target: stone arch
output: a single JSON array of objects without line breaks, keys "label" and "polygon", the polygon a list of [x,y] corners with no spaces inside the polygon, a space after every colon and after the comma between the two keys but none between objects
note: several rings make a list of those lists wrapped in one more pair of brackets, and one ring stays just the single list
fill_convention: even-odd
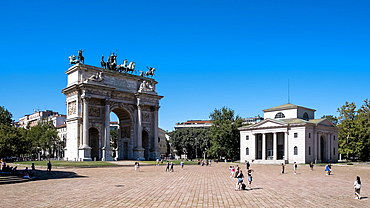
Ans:
[{"label": "stone arch", "polygon": [[111,109],[111,113],[112,112],[117,115],[119,125],[118,130],[117,149],[115,150],[116,152],[116,159],[118,160],[122,160],[129,159],[132,154],[133,142],[133,136],[131,132],[134,128],[134,119],[133,112],[128,108],[127,107],[120,104],[114,104]]},{"label": "stone arch", "polygon": [[91,149],[91,156],[92,160],[97,159],[95,160],[100,160],[101,156],[101,147],[100,149],[101,143],[101,136],[98,129],[94,127],[90,127],[92,128],[89,128],[89,142]]}]

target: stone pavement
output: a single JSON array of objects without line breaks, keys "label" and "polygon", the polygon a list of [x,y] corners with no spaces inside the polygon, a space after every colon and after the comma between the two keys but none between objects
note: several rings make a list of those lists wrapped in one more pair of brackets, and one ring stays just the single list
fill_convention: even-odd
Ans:
[{"label": "stone pavement", "polygon": [[[370,207],[370,165],[353,165],[333,166],[333,175],[325,176],[324,166],[315,166],[314,171],[309,171],[308,165],[299,165],[297,175],[293,175],[293,165],[286,165],[286,174],[281,174],[281,167],[276,165],[251,165],[253,172],[252,190],[244,191],[235,191],[236,178],[230,178],[229,165],[213,163],[211,167],[192,165],[186,165],[182,171],[179,165],[174,166],[175,172],[165,172],[165,165],[157,166],[140,166],[140,172],[135,172],[133,167],[80,168],[66,169],[54,169],[51,173],[41,172],[43,180],[39,180],[0,185],[1,200],[0,201],[1,207],[116,207],[261,207]],[[363,185],[361,192],[364,199],[360,200],[355,199],[353,187],[353,183],[357,175],[361,177]],[[241,164],[242,169],[245,174],[245,165]]]}]

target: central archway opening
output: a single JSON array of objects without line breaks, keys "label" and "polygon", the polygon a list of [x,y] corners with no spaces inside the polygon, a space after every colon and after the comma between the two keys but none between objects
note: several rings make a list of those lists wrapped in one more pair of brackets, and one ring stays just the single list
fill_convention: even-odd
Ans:
[{"label": "central archway opening", "polygon": [[100,141],[99,136],[100,138],[98,129],[91,127],[89,130],[89,143],[91,148],[91,158],[93,161],[97,161],[100,160],[100,152],[99,143]]},{"label": "central archway opening", "polygon": [[132,118],[129,112],[123,108],[113,108],[110,114],[110,123],[111,135],[110,137],[111,141],[111,145],[113,152],[113,157],[117,160],[132,159],[133,155],[133,149],[134,145],[133,136],[131,132],[133,129],[133,125]]}]

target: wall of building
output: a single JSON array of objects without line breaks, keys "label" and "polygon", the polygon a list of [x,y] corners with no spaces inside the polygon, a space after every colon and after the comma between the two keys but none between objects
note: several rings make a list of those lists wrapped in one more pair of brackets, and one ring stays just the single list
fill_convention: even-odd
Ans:
[{"label": "wall of building", "polygon": [[285,118],[285,119],[290,118],[296,118],[297,116],[297,109],[289,109],[285,110],[279,110],[275,111],[267,112],[264,113],[264,118],[266,119],[268,118],[275,119],[275,115],[280,112],[284,114]]},{"label": "wall of building", "polygon": [[[306,139],[305,131],[305,127],[291,127],[290,131],[289,129],[288,141],[288,145],[289,163],[295,163],[293,162],[301,163],[305,163],[305,137]],[[298,154],[296,155],[294,155],[294,147],[297,147],[298,149]],[[294,135],[295,133],[299,134],[297,136],[299,137],[295,138]]]}]

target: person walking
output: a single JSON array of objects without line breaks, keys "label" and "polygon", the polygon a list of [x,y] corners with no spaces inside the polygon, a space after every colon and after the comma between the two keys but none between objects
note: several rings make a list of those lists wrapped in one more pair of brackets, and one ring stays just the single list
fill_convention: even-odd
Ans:
[{"label": "person walking", "polygon": [[50,172],[51,172],[52,165],[49,159],[49,162],[47,164],[47,171]]},{"label": "person walking", "polygon": [[180,166],[181,164],[181,168],[183,171],[184,163],[181,159]]},{"label": "person walking", "polygon": [[356,199],[361,199],[360,193],[361,185],[361,181],[359,176],[358,175],[354,183],[353,187],[354,187]]},{"label": "person walking", "polygon": [[250,164],[249,161],[246,161],[246,169],[248,170],[250,168]]},{"label": "person walking", "polygon": [[251,189],[252,177],[251,173],[254,172],[252,169],[249,169],[248,172],[248,189]]},{"label": "person walking", "polygon": [[239,173],[239,169],[240,171],[238,164],[236,167],[235,176],[234,175],[235,179],[238,175]]},{"label": "person walking", "polygon": [[297,166],[296,162],[295,161],[293,167],[294,165],[294,174],[296,174]]},{"label": "person walking", "polygon": [[211,166],[211,164],[212,160],[210,158],[209,162],[209,166]]},{"label": "person walking", "polygon": [[135,162],[135,167],[134,165],[135,169],[135,172],[137,172],[138,164],[138,162]]},{"label": "person walking", "polygon": [[235,172],[233,165],[232,167],[231,165],[229,169],[231,170],[231,174],[230,177],[233,177],[234,176],[234,172]]},{"label": "person walking", "polygon": [[330,175],[331,173],[331,165],[329,162],[325,167],[326,175]]},{"label": "person walking", "polygon": [[168,161],[167,160],[166,171],[167,172],[169,172],[169,167],[170,165]]},{"label": "person walking", "polygon": [[159,158],[157,158],[156,161],[156,166],[159,166]]},{"label": "person walking", "polygon": [[170,172],[174,172],[173,166],[173,162],[171,162],[171,167]]},{"label": "person walking", "polygon": [[241,170],[237,177],[238,179],[236,185],[236,189],[234,190],[238,190],[242,189],[243,180],[244,176],[242,172]]},{"label": "person walking", "polygon": [[314,166],[312,161],[310,164],[310,171],[313,171],[313,168]]},{"label": "person walking", "polygon": [[281,163],[282,170],[282,174],[284,174],[284,171],[285,167],[284,163]]}]

